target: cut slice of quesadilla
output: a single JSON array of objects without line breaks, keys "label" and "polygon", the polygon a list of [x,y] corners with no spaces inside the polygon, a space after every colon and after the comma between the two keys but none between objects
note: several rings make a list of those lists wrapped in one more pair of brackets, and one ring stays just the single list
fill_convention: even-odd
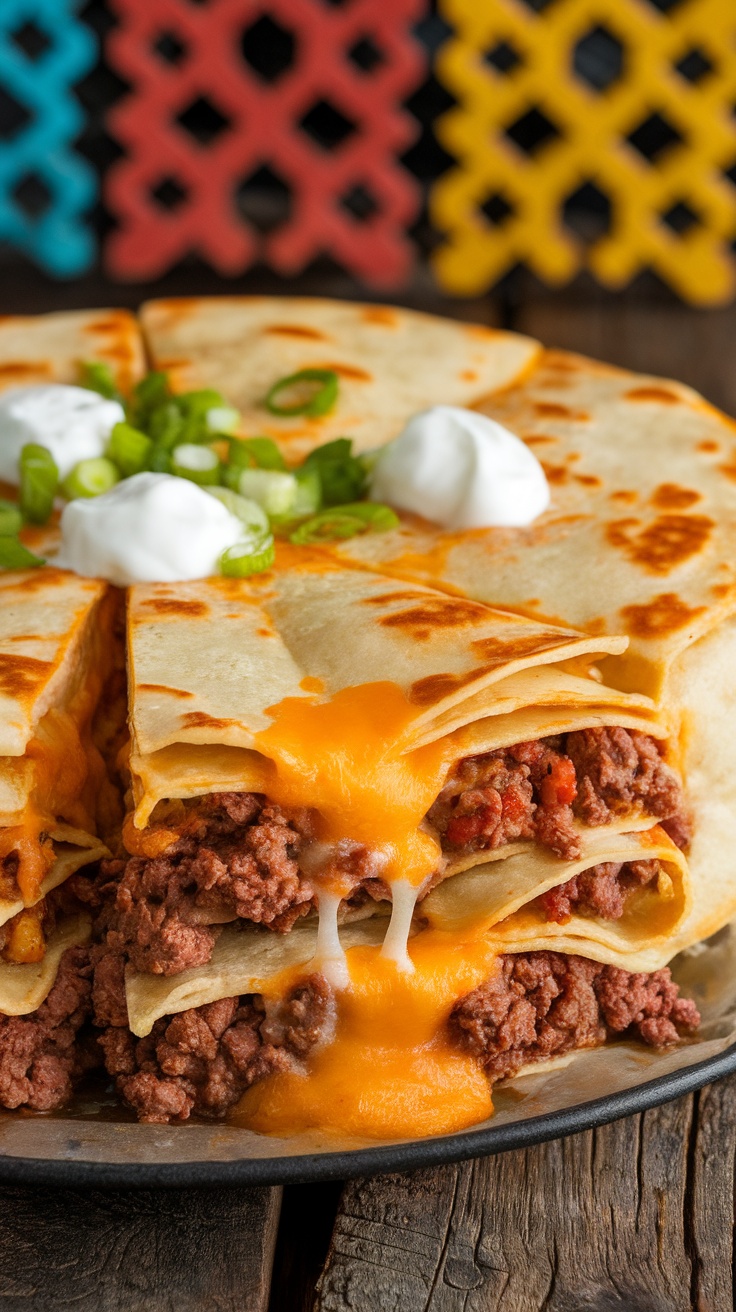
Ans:
[{"label": "cut slice of quesadilla", "polygon": [[[52,895],[78,869],[107,853],[106,842],[116,821],[116,799],[100,752],[93,739],[93,719],[112,664],[112,635],[117,601],[106,584],[50,569],[0,574],[0,925],[3,959],[18,962],[40,961],[44,953],[44,922],[58,899]],[[0,1011],[4,1010],[1,982]]]},{"label": "cut slice of quesadilla", "polygon": [[[166,371],[176,391],[207,387],[221,391],[240,412],[242,435],[270,435],[280,442],[289,461],[297,461],[315,447],[347,433],[353,438],[355,452],[371,450],[395,436],[412,413],[436,403],[467,405],[514,381],[531,365],[541,348],[530,338],[393,307],[310,298],[222,297],[152,301],[141,308],[141,321],[153,367]],[[264,406],[265,396],[276,383],[305,369],[329,370],[340,378],[338,403],[325,415],[292,417],[270,413]]]}]

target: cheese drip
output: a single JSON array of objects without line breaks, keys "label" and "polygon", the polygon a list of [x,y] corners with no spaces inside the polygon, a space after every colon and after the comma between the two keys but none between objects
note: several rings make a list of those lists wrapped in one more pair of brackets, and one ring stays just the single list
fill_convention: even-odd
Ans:
[{"label": "cheese drip", "polygon": [[344,950],[340,941],[337,919],[337,914],[341,899],[341,893],[320,889],[317,896],[319,916],[316,951],[308,970],[319,971],[336,990],[347,987],[349,983],[349,974]]},{"label": "cheese drip", "polygon": [[[335,1037],[311,1051],[304,1069],[276,1073],[249,1090],[230,1119],[259,1132],[286,1136],[311,1130],[370,1139],[410,1138],[459,1131],[492,1115],[490,1084],[473,1058],[454,1045],[447,1024],[454,1002],[494,974],[498,947],[482,936],[463,938],[430,930],[417,934],[408,945],[413,971],[399,971],[378,947],[352,947],[345,953],[351,986],[338,994]],[[265,996],[280,996],[303,975],[303,970],[283,973],[264,989]]]},{"label": "cheese drip", "polygon": [[408,940],[413,915],[420,888],[412,885],[407,879],[394,879],[391,888],[393,901],[391,919],[381,951],[382,958],[395,962],[400,970],[410,973],[415,969],[408,953]]}]

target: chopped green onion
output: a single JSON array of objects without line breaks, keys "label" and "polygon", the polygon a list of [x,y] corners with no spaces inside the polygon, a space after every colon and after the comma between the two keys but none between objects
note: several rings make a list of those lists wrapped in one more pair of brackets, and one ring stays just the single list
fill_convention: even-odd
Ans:
[{"label": "chopped green onion", "polygon": [[23,518],[19,506],[15,503],[4,499],[0,499],[0,536],[15,536],[20,530],[23,524]]},{"label": "chopped green onion", "polygon": [[202,389],[193,391],[177,394],[176,401],[185,415],[196,415],[204,420],[209,410],[216,408],[221,408],[225,406],[225,400],[219,392],[213,389]]},{"label": "chopped green onion", "polygon": [[336,508],[322,513],[306,521],[290,534],[289,540],[296,545],[305,545],[339,539],[348,539],[366,531],[365,522],[356,516],[342,514]]},{"label": "chopped green onion", "polygon": [[42,445],[31,443],[23,446],[19,462],[20,488],[19,500],[21,512],[25,520],[37,524],[45,524],[50,517],[58,485],[59,475],[57,466],[50,451]]},{"label": "chopped green onion", "polygon": [[14,536],[0,537],[0,568],[13,570],[38,567],[45,564],[45,560],[30,551]]},{"label": "chopped green onion", "polygon": [[220,463],[217,454],[208,447],[187,443],[175,447],[171,456],[171,471],[174,475],[185,478],[202,486],[215,485],[219,482]]},{"label": "chopped green onion", "polygon": [[313,468],[302,467],[294,471],[297,487],[296,497],[291,512],[295,518],[307,515],[313,515],[320,509],[322,497],[321,481],[317,469]]},{"label": "chopped green onion", "polygon": [[154,442],[151,449],[148,462],[148,469],[153,472],[162,473],[171,473],[171,455],[169,449],[162,443]]},{"label": "chopped green onion", "polygon": [[130,422],[142,429],[147,430],[153,412],[170,401],[171,397],[167,374],[160,371],[151,371],[135,385],[128,415]]},{"label": "chopped green onion", "polygon": [[273,565],[275,557],[274,539],[270,534],[261,538],[256,546],[246,540],[235,544],[224,551],[220,558],[220,569],[222,574],[228,577],[244,577],[267,570]]},{"label": "chopped green onion", "polygon": [[96,497],[108,491],[120,481],[120,474],[114,463],[105,457],[84,459],[76,464],[62,484],[62,489],[68,500]]},{"label": "chopped green onion", "polygon": [[181,441],[184,428],[184,419],[178,407],[174,401],[166,401],[151,412],[145,425],[147,431],[154,441],[170,450]]},{"label": "chopped green onion", "polygon": [[116,384],[113,372],[107,363],[85,361],[79,365],[80,385],[84,388],[95,392],[107,399],[122,401],[122,396]]},{"label": "chopped green onion", "polygon": [[[265,406],[271,413],[282,416],[305,415],[309,417],[317,417],[328,413],[333,407],[337,399],[339,379],[335,370],[314,368],[305,368],[276,382],[270,389],[265,399]],[[289,391],[296,392],[298,399],[290,404],[279,400],[280,396]]]},{"label": "chopped green onion", "polygon": [[229,445],[229,458],[230,464],[241,468],[254,466],[265,469],[282,471],[286,469],[286,463],[282,454],[273,439],[266,437],[254,437],[250,438],[231,438]]},{"label": "chopped green onion", "polygon": [[124,422],[120,422],[113,426],[107,448],[107,455],[116,465],[124,477],[129,477],[146,469],[153,445],[152,439],[139,430]]},{"label": "chopped green onion", "polygon": [[304,463],[306,467],[310,467],[321,464],[322,462],[338,459],[342,460],[351,456],[352,452],[352,439],[344,437],[339,437],[314,449],[307,457]]},{"label": "chopped green onion", "polygon": [[213,486],[206,489],[211,495],[221,501],[231,513],[239,519],[248,528],[257,533],[269,534],[269,521],[264,509],[255,501],[247,499],[231,489]]},{"label": "chopped green onion", "polygon": [[341,505],[358,500],[366,490],[368,482],[368,474],[361,459],[352,455],[352,440],[345,438],[338,438],[311,452],[305,463],[305,468],[317,469],[320,478],[323,504],[328,507]]},{"label": "chopped green onion", "polygon": [[285,472],[255,468],[241,470],[237,488],[240,495],[258,502],[269,516],[283,516],[291,513],[297,494],[297,483],[294,475]]},{"label": "chopped green onion", "polygon": [[231,434],[236,430],[240,419],[239,411],[232,407],[221,404],[210,408],[206,413],[205,417],[207,426],[211,433]]},{"label": "chopped green onion", "polygon": [[290,535],[290,541],[296,545],[305,545],[339,539],[347,539],[367,531],[385,531],[396,526],[399,522],[398,517],[390,507],[378,503],[361,502],[342,505],[323,512],[306,521]]}]

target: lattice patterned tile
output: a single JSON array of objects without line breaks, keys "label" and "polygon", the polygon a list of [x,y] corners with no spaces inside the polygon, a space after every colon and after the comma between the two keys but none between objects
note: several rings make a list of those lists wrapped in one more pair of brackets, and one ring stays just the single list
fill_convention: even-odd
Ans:
[{"label": "lattice patterned tile", "polygon": [[81,0],[0,0],[0,239],[24,251],[49,272],[65,278],[83,272],[94,260],[95,240],[84,216],[97,195],[97,180],[91,167],[73,151],[72,143],[83,127],[83,115],[71,88],[95,63],[98,44],[77,16]]},{"label": "lattice patterned tile", "polygon": [[705,304],[729,300],[736,284],[733,250],[736,239],[736,2],[730,0],[439,0],[440,13],[455,32],[438,53],[436,75],[459,103],[437,121],[438,140],[459,162],[436,183],[430,199],[431,219],[446,239],[433,258],[437,277],[448,292],[478,294],[521,261],[547,283],[562,284],[586,266],[609,288],[623,287],[643,268],[652,268],[688,301]]},{"label": "lattice patterned tile", "polygon": [[120,25],[110,33],[105,54],[113,67],[134,89],[112,109],[108,127],[128,153],[110,170],[105,198],[120,227],[110,236],[105,257],[111,273],[122,278],[148,278],[163,272],[194,251],[224,275],[233,275],[260,259],[284,275],[294,274],[324,252],[368,283],[392,286],[406,278],[415,256],[406,232],[421,204],[418,186],[397,160],[417,131],[401,103],[424,76],[424,56],[410,28],[424,10],[423,0],[392,0],[390,7],[363,0],[337,7],[311,0],[210,0],[206,7],[186,0],[111,0]]}]

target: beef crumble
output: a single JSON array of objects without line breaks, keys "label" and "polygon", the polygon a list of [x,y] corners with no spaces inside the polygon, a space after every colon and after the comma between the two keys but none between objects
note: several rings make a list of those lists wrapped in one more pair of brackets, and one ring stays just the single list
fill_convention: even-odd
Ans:
[{"label": "beef crumble", "polygon": [[597,1046],[613,1036],[636,1038],[653,1047],[667,1046],[698,1027],[701,1020],[695,1003],[680,996],[668,968],[649,974],[629,972],[580,957],[545,951],[500,957],[498,973],[457,1003],[450,1016],[450,1031],[456,1042],[476,1057],[493,1081],[515,1074],[522,1066],[576,1049]]},{"label": "beef crumble", "polygon": [[608,920],[620,919],[625,910],[627,900],[631,893],[653,883],[660,875],[660,863],[656,860],[642,860],[628,863],[601,863],[542,894],[539,899],[547,920],[565,924],[573,913],[596,915]]},{"label": "beef crumble", "polygon": [[689,818],[680,781],[661,756],[659,745],[652,737],[637,731],[617,727],[586,729],[465,758],[428,813],[428,820],[439,834],[444,850],[456,853],[496,849],[516,839],[533,838],[562,858],[573,859],[581,853],[575,819],[593,827],[609,823],[614,817],[638,808],[657,818],[679,847],[687,846],[691,835]]},{"label": "beef crumble", "polygon": [[332,992],[323,976],[315,973],[295,987],[281,1004],[266,1006],[259,995],[227,998],[157,1020],[150,1034],[139,1040],[128,1031],[124,989],[124,957],[103,950],[95,969],[94,996],[94,1023],[105,1027],[99,1038],[107,1071],[114,1078],[118,1093],[144,1123],[184,1122],[192,1112],[205,1117],[222,1117],[249,1087],[269,1074],[294,1067],[332,1027],[334,1010]]},{"label": "beef crumble", "polygon": [[35,1111],[50,1111],[63,1105],[70,1096],[75,1079],[88,1067],[84,1047],[77,1044],[78,1032],[90,1013],[91,973],[88,947],[68,948],[61,958],[55,982],[46,999],[36,1011],[26,1016],[0,1016],[0,1105],[10,1109],[26,1106]]}]

